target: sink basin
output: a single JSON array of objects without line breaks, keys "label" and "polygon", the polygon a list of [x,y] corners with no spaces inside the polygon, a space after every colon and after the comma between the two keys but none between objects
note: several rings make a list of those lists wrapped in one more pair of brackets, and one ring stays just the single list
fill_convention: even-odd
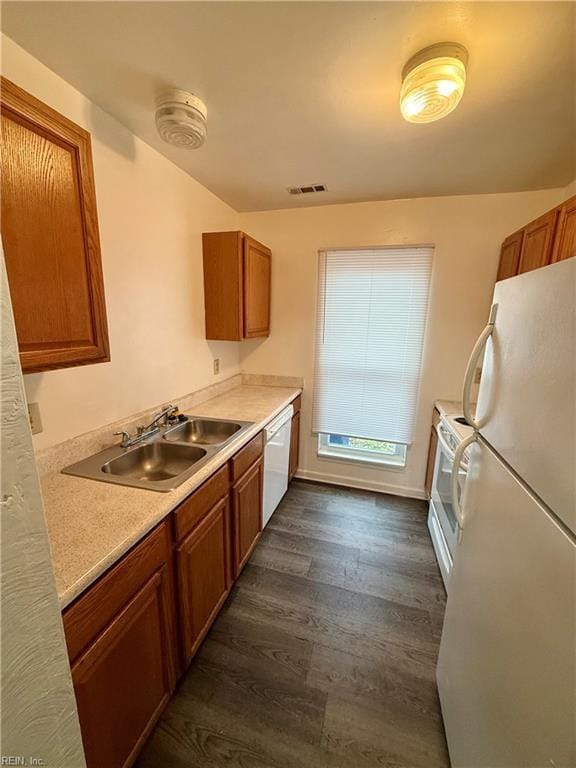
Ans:
[{"label": "sink basin", "polygon": [[166,480],[180,475],[205,456],[207,451],[196,446],[176,445],[159,442],[153,442],[138,446],[111,460],[102,466],[102,471],[110,474],[130,477],[140,481],[155,482]]},{"label": "sink basin", "polygon": [[134,487],[154,491],[167,492],[176,488],[198,471],[229,443],[251,427],[253,422],[220,420],[207,417],[188,416],[188,420],[173,426],[161,427],[157,434],[147,436],[134,446],[125,448],[117,444],[81,460],[63,469],[63,473],[108,483]]},{"label": "sink basin", "polygon": [[164,435],[164,440],[190,443],[194,443],[200,445],[215,445],[223,443],[242,429],[242,425],[239,423],[220,420],[202,419],[192,419],[166,431]]}]

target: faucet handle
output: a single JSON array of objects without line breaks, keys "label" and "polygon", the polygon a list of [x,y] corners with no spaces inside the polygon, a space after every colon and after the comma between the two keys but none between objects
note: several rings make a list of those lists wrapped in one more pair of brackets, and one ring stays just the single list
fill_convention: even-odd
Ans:
[{"label": "faucet handle", "polygon": [[130,441],[130,437],[129,433],[123,430],[122,431],[118,431],[113,433],[114,436],[120,436],[122,437],[121,444],[123,446]]}]

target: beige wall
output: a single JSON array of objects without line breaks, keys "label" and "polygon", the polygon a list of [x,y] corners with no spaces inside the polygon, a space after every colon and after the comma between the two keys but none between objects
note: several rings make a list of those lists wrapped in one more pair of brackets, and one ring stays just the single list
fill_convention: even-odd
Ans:
[{"label": "beige wall", "polygon": [[[2,71],[5,76],[91,132],[112,362],[25,376],[28,402],[39,402],[44,431],[34,437],[35,449],[50,445],[225,378],[239,371],[239,343],[207,342],[204,338],[201,231],[238,228],[237,213],[134,135],[4,35],[2,55]],[[220,375],[213,375],[213,357],[221,358]]]},{"label": "beige wall", "polygon": [[47,768],[84,768],[85,763],[62,623],[51,562],[50,549],[26,409],[10,300],[5,276],[4,257],[0,246],[1,352],[1,417],[2,449],[0,582],[2,587],[1,633],[0,638],[2,703],[0,725],[0,755],[5,757],[23,755],[37,759]]},{"label": "beige wall", "polygon": [[[432,411],[434,399],[459,399],[463,374],[470,350],[487,317],[499,256],[499,245],[505,236],[567,196],[564,190],[549,190],[541,192],[403,200],[241,214],[241,227],[273,249],[272,329],[270,339],[246,342],[242,346],[242,368],[246,372],[304,376],[305,382],[301,447],[301,474],[308,477],[418,495],[422,493]],[[325,247],[346,247],[404,243],[434,243],[435,249],[429,315],[415,435],[405,470],[385,470],[318,458],[316,454],[317,439],[311,433],[311,389],[313,384],[314,336],[318,250]]]}]

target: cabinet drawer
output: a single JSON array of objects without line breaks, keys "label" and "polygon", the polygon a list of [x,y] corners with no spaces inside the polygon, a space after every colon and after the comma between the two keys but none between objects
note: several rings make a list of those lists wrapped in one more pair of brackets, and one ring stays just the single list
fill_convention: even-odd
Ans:
[{"label": "cabinet drawer", "polygon": [[218,501],[228,494],[229,485],[227,465],[224,465],[182,503],[174,512],[175,537],[179,541],[191,531],[215,505]]},{"label": "cabinet drawer", "polygon": [[254,438],[243,448],[233,456],[230,462],[232,482],[236,482],[254,463],[263,453],[263,433],[261,432]]},{"label": "cabinet drawer", "polygon": [[114,617],[151,577],[158,570],[170,559],[170,537],[167,523],[163,522],[150,533],[69,607],[63,612],[63,623],[70,660],[73,662],[79,655],[110,622]]}]

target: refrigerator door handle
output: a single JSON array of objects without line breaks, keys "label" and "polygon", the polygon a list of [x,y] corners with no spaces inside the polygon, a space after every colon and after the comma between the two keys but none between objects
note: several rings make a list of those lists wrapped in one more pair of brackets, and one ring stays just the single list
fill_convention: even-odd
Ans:
[{"label": "refrigerator door handle", "polygon": [[463,407],[463,414],[468,424],[477,431],[480,427],[471,414],[470,394],[478,361],[490,336],[493,332],[495,324],[497,309],[498,304],[493,304],[491,309],[489,321],[477,340],[472,350],[467,366],[464,378],[462,399]]},{"label": "refrigerator door handle", "polygon": [[461,532],[464,526],[464,518],[462,509],[460,504],[458,479],[459,477],[459,468],[461,464],[465,450],[473,443],[477,441],[478,437],[477,433],[473,433],[459,444],[454,453],[454,460],[452,468],[451,483],[451,493],[453,509]]}]

